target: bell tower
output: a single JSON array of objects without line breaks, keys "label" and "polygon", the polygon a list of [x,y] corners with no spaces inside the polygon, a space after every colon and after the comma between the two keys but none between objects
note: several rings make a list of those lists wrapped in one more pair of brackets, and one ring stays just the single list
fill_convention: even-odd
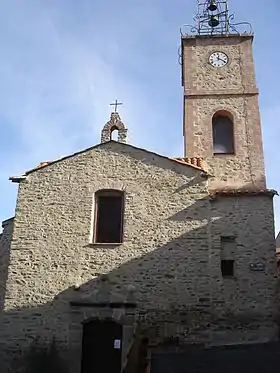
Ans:
[{"label": "bell tower", "polygon": [[258,98],[258,90],[256,86],[252,47],[253,33],[249,23],[233,23],[233,15],[229,14],[227,0],[198,0],[198,10],[195,20],[197,25],[193,26],[184,25],[181,29],[181,49],[182,83],[184,94],[184,118],[183,122],[184,146],[185,157],[199,156],[204,158],[209,168],[209,172],[212,176],[209,180],[210,189],[240,189],[257,190],[266,188],[265,172]]}]

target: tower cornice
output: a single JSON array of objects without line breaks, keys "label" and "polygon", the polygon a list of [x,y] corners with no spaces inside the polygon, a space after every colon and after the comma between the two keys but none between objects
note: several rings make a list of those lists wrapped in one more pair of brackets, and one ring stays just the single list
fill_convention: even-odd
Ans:
[{"label": "tower cornice", "polygon": [[182,41],[186,40],[190,40],[209,39],[207,40],[211,39],[216,42],[218,38],[219,39],[233,39],[235,38],[239,40],[242,39],[254,39],[254,34],[242,33],[238,34],[234,34],[214,35],[187,35],[181,34],[181,39]]},{"label": "tower cornice", "polygon": [[189,98],[204,97],[209,97],[214,96],[212,97],[221,96],[225,97],[228,96],[252,96],[259,95],[259,91],[258,88],[250,88],[252,89],[247,89],[243,91],[238,90],[240,89],[215,90],[217,91],[211,90],[211,92],[207,91],[195,90],[191,90],[185,89],[184,92],[184,96]]}]

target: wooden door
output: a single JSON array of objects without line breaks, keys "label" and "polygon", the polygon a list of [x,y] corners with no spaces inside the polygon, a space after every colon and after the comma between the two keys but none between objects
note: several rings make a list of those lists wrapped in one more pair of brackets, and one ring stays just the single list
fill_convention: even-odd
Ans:
[{"label": "wooden door", "polygon": [[84,324],[83,329],[82,354],[82,373],[121,373],[122,338],[122,325],[119,324],[111,320],[92,320]]}]

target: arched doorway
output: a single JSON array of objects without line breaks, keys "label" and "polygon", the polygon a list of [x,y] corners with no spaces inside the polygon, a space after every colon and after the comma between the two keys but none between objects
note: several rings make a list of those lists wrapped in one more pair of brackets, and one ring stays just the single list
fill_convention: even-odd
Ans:
[{"label": "arched doorway", "polygon": [[122,365],[122,325],[119,324],[112,320],[104,320],[95,319],[84,322],[83,326],[82,357],[82,373],[108,372],[113,373],[120,373]]}]

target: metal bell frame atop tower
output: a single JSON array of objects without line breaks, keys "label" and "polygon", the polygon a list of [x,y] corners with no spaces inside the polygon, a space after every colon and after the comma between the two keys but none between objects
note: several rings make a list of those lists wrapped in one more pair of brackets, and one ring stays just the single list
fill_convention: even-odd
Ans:
[{"label": "metal bell frame atop tower", "polygon": [[194,18],[195,25],[184,25],[181,29],[181,35],[184,36],[195,34],[196,35],[219,35],[242,34],[253,34],[252,27],[249,22],[233,23],[234,19],[234,14],[229,14],[228,5],[228,0],[197,0],[197,13]]}]

